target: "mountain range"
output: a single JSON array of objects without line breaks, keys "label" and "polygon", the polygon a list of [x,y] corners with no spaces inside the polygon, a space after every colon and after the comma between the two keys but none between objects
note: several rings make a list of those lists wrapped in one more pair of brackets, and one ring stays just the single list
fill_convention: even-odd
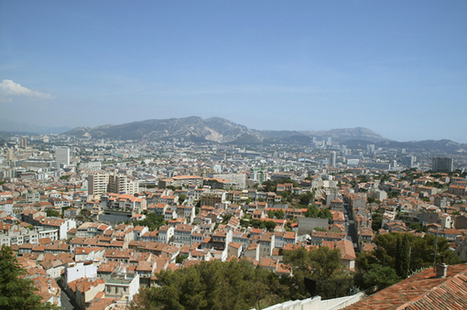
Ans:
[{"label": "mountain range", "polygon": [[338,129],[324,131],[287,131],[259,130],[251,129],[223,118],[216,117],[205,119],[193,116],[184,118],[156,119],[128,123],[117,125],[103,125],[92,128],[88,127],[78,127],[64,134],[72,136],[85,136],[93,138],[110,138],[128,140],[169,141],[176,139],[194,142],[206,142],[210,141],[220,143],[249,144],[273,143],[311,145],[314,139],[321,141],[330,138],[334,142],[345,144],[350,148],[365,148],[369,143],[388,148],[402,148],[453,153],[466,152],[467,144],[458,143],[450,140],[433,140],[402,142],[394,141],[386,138],[369,129],[362,127]]},{"label": "mountain range", "polygon": [[260,130],[250,129],[243,125],[237,124],[226,119],[216,117],[205,119],[193,116],[185,118],[177,118],[158,120],[157,119],[135,122],[118,125],[105,125],[92,128],[88,127],[79,127],[65,133],[71,136],[86,136],[94,138],[107,138],[141,140],[163,140],[170,141],[174,139],[183,139],[184,141],[201,142],[205,142],[209,141],[221,143],[247,144],[270,143],[287,143],[310,144],[314,138],[318,140],[326,140],[330,138],[334,141],[339,142],[343,142],[350,139],[360,139],[369,142],[379,142],[389,140],[368,129],[360,127],[345,129],[335,129],[327,131],[276,131],[268,130],[264,131]]},{"label": "mountain range", "polygon": [[94,139],[106,138],[126,140],[167,141],[179,140],[195,142],[212,142],[238,144],[268,144],[272,143],[289,144],[311,145],[314,139],[318,141],[328,141],[329,137],[333,141],[346,145],[350,148],[366,148],[366,144],[373,144],[377,147],[417,149],[423,151],[435,151],[449,153],[460,153],[467,152],[467,144],[458,143],[450,140],[432,140],[401,142],[390,140],[365,127],[348,128],[317,131],[293,131],[255,130],[223,118],[215,117],[205,119],[195,116],[183,118],[159,119],[153,119],[116,125],[107,124],[95,127],[79,127],[72,129],[64,127],[47,127],[28,124],[24,124],[1,120],[0,125],[0,131],[8,132],[48,134],[53,133],[59,133],[70,136],[96,138]]}]

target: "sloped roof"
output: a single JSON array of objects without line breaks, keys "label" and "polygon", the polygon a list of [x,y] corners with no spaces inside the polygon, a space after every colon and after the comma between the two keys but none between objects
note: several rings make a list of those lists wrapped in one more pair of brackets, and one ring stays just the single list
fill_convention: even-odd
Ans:
[{"label": "sloped roof", "polygon": [[396,284],[384,289],[343,309],[350,310],[377,309],[467,309],[467,264],[462,264],[448,266],[445,278],[436,278],[435,268],[429,268],[414,275]]}]

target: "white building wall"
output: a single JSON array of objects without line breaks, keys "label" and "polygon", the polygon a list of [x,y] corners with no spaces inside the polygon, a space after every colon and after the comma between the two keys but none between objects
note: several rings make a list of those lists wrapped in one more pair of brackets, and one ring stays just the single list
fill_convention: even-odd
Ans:
[{"label": "white building wall", "polygon": [[94,264],[85,265],[82,263],[77,263],[75,266],[66,268],[66,273],[67,283],[71,282],[77,279],[85,277],[88,278],[96,278],[97,276],[97,266],[93,265]]}]

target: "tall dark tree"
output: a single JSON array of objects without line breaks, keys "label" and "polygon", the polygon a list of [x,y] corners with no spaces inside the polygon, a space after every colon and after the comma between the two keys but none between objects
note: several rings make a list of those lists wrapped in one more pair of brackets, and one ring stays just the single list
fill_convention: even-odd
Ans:
[{"label": "tall dark tree", "polygon": [[409,265],[410,261],[409,256],[409,243],[408,239],[409,235],[407,234],[401,234],[397,236],[397,245],[395,257],[395,269],[399,277],[403,279],[407,278],[409,271]]},{"label": "tall dark tree", "polygon": [[51,309],[58,309],[49,303],[42,303],[41,296],[35,294],[36,289],[31,280],[20,277],[26,273],[24,269],[22,269],[13,253],[12,248],[2,245],[0,252],[0,309]]},{"label": "tall dark tree", "polygon": [[411,237],[407,234],[405,234],[401,236],[401,241],[400,258],[399,263],[400,267],[400,273],[397,275],[403,279],[407,278],[409,273],[410,261],[409,253],[410,251],[409,237]]},{"label": "tall dark tree", "polygon": [[401,267],[400,263],[401,259],[401,235],[397,235],[396,240],[397,240],[396,245],[394,256],[394,260],[395,260],[394,264],[394,268],[399,277],[401,273]]}]

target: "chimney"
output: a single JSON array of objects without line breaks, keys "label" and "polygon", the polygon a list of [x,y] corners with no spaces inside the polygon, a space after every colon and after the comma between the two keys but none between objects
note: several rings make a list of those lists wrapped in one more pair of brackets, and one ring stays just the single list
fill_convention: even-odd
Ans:
[{"label": "chimney", "polygon": [[444,278],[446,277],[447,267],[449,265],[443,264],[445,263],[440,263],[435,266],[436,274],[436,278]]}]

